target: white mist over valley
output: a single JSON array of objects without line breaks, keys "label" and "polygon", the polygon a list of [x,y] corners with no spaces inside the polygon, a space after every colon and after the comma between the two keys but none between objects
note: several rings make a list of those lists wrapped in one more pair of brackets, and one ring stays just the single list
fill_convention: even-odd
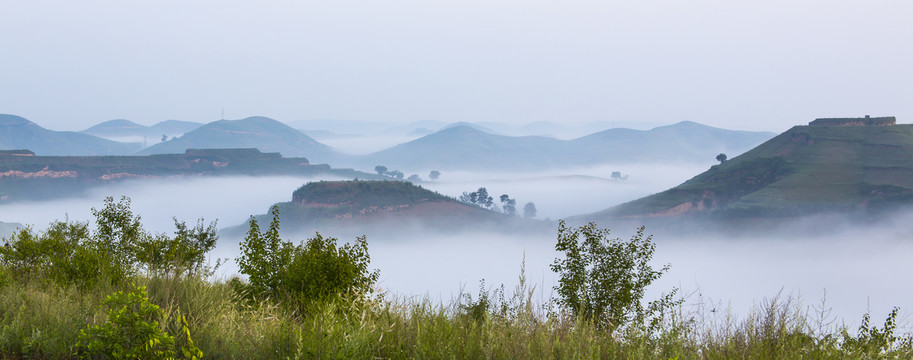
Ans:
[{"label": "white mist over valley", "polygon": [[[866,311],[880,318],[894,306],[913,310],[913,289],[900,285],[902,274],[913,273],[913,263],[905,260],[912,252],[910,214],[897,214],[895,219],[876,226],[823,231],[820,235],[798,232],[793,235],[782,231],[735,236],[665,232],[654,235],[656,244],[655,267],[669,263],[672,269],[649,289],[648,298],[654,298],[676,286],[686,298],[686,308],[702,306],[720,315],[730,310],[735,317],[745,316],[758,303],[782,293],[781,298],[798,297],[804,307],[818,304],[826,294],[826,305],[832,308],[835,317],[854,325]],[[548,269],[555,257],[556,223],[548,231],[519,233],[480,231],[465,223],[461,232],[422,230],[406,234],[397,231],[366,233],[373,266],[380,270],[379,286],[393,296],[414,297],[448,301],[463,292],[476,296],[482,278],[489,290],[504,284],[509,292],[516,284],[524,258],[528,282],[536,288],[537,300],[543,302],[552,296],[556,276]],[[21,223],[41,231],[53,220],[91,221],[91,208],[101,208],[104,196],[130,196],[133,211],[142,216],[143,225],[152,232],[169,233],[174,230],[172,217],[192,224],[202,217],[207,223],[217,219],[220,228],[241,225],[252,215],[266,214],[271,204],[289,201],[293,190],[310,181],[339,180],[334,177],[249,177],[245,176],[127,182],[91,191],[83,197],[48,201],[19,202],[0,206],[0,221]],[[508,194],[520,203],[535,202],[539,218],[555,220],[597,210],[667,189],[684,181],[709,165],[666,165],[604,166],[565,172],[520,173],[444,172],[438,181],[420,184],[425,187],[452,197],[486,186],[492,195]],[[218,272],[221,279],[238,275],[233,259],[239,255],[239,237],[223,236],[210,258],[230,259]],[[610,224],[597,224],[611,229],[613,236],[628,239],[636,229],[626,223],[617,228]],[[616,169],[629,176],[627,180],[613,180],[606,176]],[[285,235],[283,239],[297,243],[314,234]],[[324,236],[340,236],[323,231]]]}]

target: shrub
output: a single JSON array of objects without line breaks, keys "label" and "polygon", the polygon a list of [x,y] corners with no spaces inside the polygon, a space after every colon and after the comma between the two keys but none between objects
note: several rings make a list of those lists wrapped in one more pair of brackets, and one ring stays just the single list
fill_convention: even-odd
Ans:
[{"label": "shrub", "polygon": [[329,237],[325,238],[318,233],[294,249],[289,266],[283,273],[282,281],[284,289],[287,293],[297,297],[299,303],[304,303],[312,301],[321,301],[336,295],[359,294],[366,294],[370,292],[379,275],[378,271],[369,272],[368,267],[370,260],[366,238],[363,236],[356,239],[355,243],[338,246],[336,238]]},{"label": "shrub", "polygon": [[575,229],[567,227],[564,221],[560,221],[556,249],[565,256],[556,258],[550,268],[559,275],[559,283],[555,287],[558,305],[570,310],[575,317],[594,322],[597,326],[610,332],[627,325],[643,325],[650,318],[651,325],[656,326],[662,311],[681,301],[672,301],[673,292],[652,303],[645,309],[641,302],[646,288],[669,269],[669,264],[658,270],[654,270],[649,263],[652,258],[655,247],[650,236],[645,237],[643,227],[628,241],[608,238],[610,230],[597,228],[593,222]]},{"label": "shrub", "polygon": [[900,308],[894,307],[886,319],[883,327],[880,329],[876,326],[870,325],[870,314],[864,314],[863,318],[856,335],[850,335],[846,328],[842,332],[842,349],[849,356],[868,359],[887,358],[891,358],[900,355],[904,357],[908,357],[913,354],[913,339],[909,335],[905,337],[900,338],[895,335],[896,326],[896,319]]},{"label": "shrub", "polygon": [[103,257],[103,271],[109,276],[111,281],[115,283],[120,283],[135,273],[136,257],[138,244],[148,240],[149,236],[142,227],[139,215],[134,216],[130,208],[130,199],[124,195],[116,204],[111,196],[104,199],[105,206],[100,210],[92,208],[92,212],[96,219],[96,230],[91,238],[85,245]]},{"label": "shrub", "polygon": [[10,269],[11,274],[19,281],[50,281],[62,286],[75,284],[80,290],[97,283],[101,277],[107,274],[104,270],[110,267],[100,254],[83,246],[89,237],[86,223],[74,222],[53,222],[44,233],[35,234],[29,229],[22,229],[13,234],[4,246],[0,248],[0,262]]},{"label": "shrub", "polygon": [[248,283],[240,286],[249,297],[283,299],[299,309],[310,302],[321,301],[335,296],[353,293],[362,295],[370,292],[379,275],[377,271],[370,272],[367,267],[370,262],[366,237],[358,237],[354,243],[338,246],[336,238],[324,237],[318,233],[298,246],[283,241],[279,236],[279,217],[278,208],[274,206],[271,211],[273,218],[266,233],[261,233],[256,221],[252,216],[248,234],[241,244],[241,256],[237,260],[240,272],[248,276]]},{"label": "shrub", "polygon": [[132,291],[126,292],[120,291],[108,296],[104,303],[109,309],[107,322],[97,326],[91,326],[81,331],[76,344],[77,353],[81,358],[144,359],[163,359],[174,358],[174,337],[169,335],[162,329],[161,324],[164,319],[163,311],[156,305],[149,302],[145,287],[133,287]]},{"label": "shrub", "polygon": [[16,231],[0,248],[0,265],[6,267],[13,278],[22,281],[35,280],[52,282],[61,286],[74,285],[84,290],[104,280],[116,285],[124,284],[142,268],[154,273],[181,275],[185,273],[209,275],[211,271],[204,265],[205,254],[214,248],[217,239],[215,222],[204,228],[202,218],[195,227],[189,228],[185,223],[175,220],[176,231],[174,239],[161,235],[153,237],[142,228],[139,216],[134,216],[130,208],[130,198],[123,197],[116,204],[112,197],[107,197],[101,210],[91,209],[96,218],[96,232],[90,232],[88,223],[55,221],[42,233],[37,234],[28,228]]},{"label": "shrub", "polygon": [[185,274],[209,276],[214,269],[207,267],[205,254],[214,248],[218,239],[216,226],[218,222],[213,222],[204,227],[204,221],[200,219],[195,227],[189,229],[185,222],[174,220],[176,230],[173,239],[163,235],[152,237],[147,237],[136,246],[136,260],[153,274],[163,274],[178,277]]},{"label": "shrub", "polygon": [[239,267],[239,272],[248,276],[248,283],[245,289],[249,296],[256,297],[269,297],[278,295],[283,271],[287,268],[291,260],[292,247],[291,243],[283,242],[279,235],[279,216],[278,207],[273,206],[271,210],[273,217],[267,232],[261,233],[256,219],[252,216],[249,222],[249,231],[240,244],[241,248],[241,256],[236,259]]}]

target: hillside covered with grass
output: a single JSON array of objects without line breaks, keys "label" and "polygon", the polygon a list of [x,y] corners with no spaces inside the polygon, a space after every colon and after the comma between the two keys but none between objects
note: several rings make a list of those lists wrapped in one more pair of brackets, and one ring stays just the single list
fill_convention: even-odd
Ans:
[{"label": "hillside covered with grass", "polygon": [[890,126],[797,126],[743,154],[717,165],[672,189],[586,216],[592,219],[612,217],[674,217],[684,215],[710,215],[724,217],[786,217],[824,212],[867,211],[887,209],[913,204],[913,125],[894,125]]}]

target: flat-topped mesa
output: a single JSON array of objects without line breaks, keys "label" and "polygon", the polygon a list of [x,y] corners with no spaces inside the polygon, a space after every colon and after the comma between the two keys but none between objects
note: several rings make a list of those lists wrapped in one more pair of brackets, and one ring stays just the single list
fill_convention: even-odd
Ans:
[{"label": "flat-topped mesa", "polygon": [[0,156],[34,156],[37,155],[33,152],[29,150],[25,149],[20,149],[22,150],[0,150]]},{"label": "flat-topped mesa", "polygon": [[863,118],[819,118],[809,123],[809,126],[889,126],[896,125],[896,118],[892,116],[888,117],[871,117],[867,115]]}]

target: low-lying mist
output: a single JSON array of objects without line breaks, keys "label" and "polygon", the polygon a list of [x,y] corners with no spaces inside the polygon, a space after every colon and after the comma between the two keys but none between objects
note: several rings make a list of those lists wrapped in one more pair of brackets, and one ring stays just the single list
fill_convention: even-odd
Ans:
[{"label": "low-lying mist", "polygon": [[202,217],[208,222],[218,219],[219,228],[243,223],[251,215],[266,213],[272,204],[290,200],[293,191],[308,181],[339,180],[332,177],[309,178],[293,177],[234,177],[223,177],[127,181],[110,186],[91,190],[84,196],[51,201],[20,202],[0,205],[0,221],[21,223],[41,230],[54,220],[88,221],[93,219],[91,208],[102,208],[105,196],[117,197],[126,196],[131,198],[133,212],[142,216],[142,222],[146,229],[154,232],[169,233],[174,230],[173,217],[191,223]]},{"label": "low-lying mist", "polygon": [[[763,233],[735,238],[714,233],[681,235],[667,234],[655,235],[656,251],[653,260],[654,269],[670,263],[671,270],[648,289],[647,299],[654,299],[676,287],[686,299],[685,310],[700,307],[713,313],[704,315],[724,317],[729,311],[736,318],[746,317],[755,305],[781,294],[781,302],[791,297],[801,305],[803,310],[810,310],[824,299],[833,319],[855,326],[868,311],[878,322],[895,306],[901,307],[901,325],[908,325],[906,316],[913,307],[913,289],[906,284],[903,275],[913,273],[913,263],[908,260],[913,251],[909,226],[890,227],[890,221],[883,227],[854,227],[815,236],[807,234],[788,236]],[[547,231],[517,234],[472,231],[456,233],[427,230],[405,236],[392,225],[389,233],[382,230],[366,234],[374,268],[380,269],[380,287],[395,296],[427,298],[447,302],[465,292],[477,297],[480,280],[484,279],[488,291],[504,284],[509,293],[515,286],[524,260],[527,280],[537,290],[533,300],[543,303],[552,296],[557,277],[548,267],[558,254],[554,250],[558,225]],[[237,239],[223,239],[226,246],[217,250],[218,256],[232,258],[238,255]],[[612,238],[630,239],[636,228],[612,228]],[[297,243],[314,234],[299,234],[285,239]],[[236,271],[230,262],[222,272],[226,277]],[[353,240],[333,233],[321,232],[325,236],[339,237],[341,242]]]},{"label": "low-lying mist", "polygon": [[[517,201],[517,206],[520,211],[527,202],[532,202],[536,205],[538,217],[556,219],[598,211],[676,186],[709,168],[710,164],[681,164],[653,165],[622,164],[574,169],[563,171],[547,171],[530,173],[486,172],[442,172],[440,180],[423,184],[427,188],[449,196],[458,197],[464,192],[472,192],[484,186],[497,204],[500,194],[506,194]],[[621,174],[621,179],[612,179],[611,174],[616,171]],[[427,170],[421,176],[426,178]]]},{"label": "low-lying mist", "polygon": [[[913,310],[913,290],[902,277],[913,272],[911,230],[912,213],[899,213],[874,225],[836,227],[822,224],[820,219],[808,219],[806,225],[824,230],[820,232],[764,229],[733,236],[709,232],[679,233],[648,228],[656,243],[655,268],[670,263],[671,270],[651,288],[647,298],[656,298],[661,293],[678,286],[690,306],[700,303],[723,314],[728,308],[737,316],[745,316],[754,304],[779,293],[800,297],[804,306],[817,305],[827,291],[826,300],[834,315],[850,324],[857,324],[863,313],[871,311],[875,320],[883,319],[892,306],[900,306],[904,315]],[[469,223],[464,231],[402,230],[404,224],[390,224],[391,230],[376,229],[366,234],[373,266],[381,270],[379,286],[396,296],[417,296],[448,301],[463,291],[476,295],[481,278],[489,289],[504,284],[509,292],[516,283],[525,257],[527,281],[536,287],[536,300],[549,299],[556,277],[548,268],[555,257],[556,224],[542,231],[517,233],[474,230]],[[174,230],[172,216],[189,223],[204,217],[207,222],[218,219],[221,228],[244,223],[250,215],[266,214],[271,204],[291,200],[291,192],[308,181],[335,180],[328,178],[262,177],[229,177],[196,179],[128,182],[93,191],[87,197],[43,202],[15,203],[0,206],[0,221],[26,223],[41,231],[54,219],[92,220],[91,207],[101,208],[104,196],[131,196],[133,212],[141,215],[143,225],[152,232],[170,233]],[[599,210],[677,185],[701,169],[681,167],[618,167],[591,168],[567,173],[515,174],[442,173],[440,180],[422,186],[453,196],[485,186],[494,197],[506,192],[521,206],[530,200],[538,206],[538,218],[558,218]],[[223,237],[211,257],[233,259],[239,255],[238,238]],[[612,229],[614,237],[629,238],[637,225],[598,224]],[[238,267],[230,260],[219,272],[222,278],[235,275]],[[351,241],[353,236],[321,231],[322,235],[340,237],[340,241]],[[284,238],[296,244],[313,234],[301,234]],[[627,180],[609,180],[612,170],[629,176]]]}]

